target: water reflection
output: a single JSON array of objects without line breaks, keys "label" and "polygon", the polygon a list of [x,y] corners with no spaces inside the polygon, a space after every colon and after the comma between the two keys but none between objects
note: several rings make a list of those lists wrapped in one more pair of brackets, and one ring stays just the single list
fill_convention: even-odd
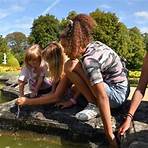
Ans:
[{"label": "water reflection", "polygon": [[11,131],[0,131],[0,148],[34,148],[87,148],[87,145],[83,144],[69,142],[67,141],[63,141],[60,137],[48,135],[40,134],[32,132],[24,131],[19,131],[15,132]]}]

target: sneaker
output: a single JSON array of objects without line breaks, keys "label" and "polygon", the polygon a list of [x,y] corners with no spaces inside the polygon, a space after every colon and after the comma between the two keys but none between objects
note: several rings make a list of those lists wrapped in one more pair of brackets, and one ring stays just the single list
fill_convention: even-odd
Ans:
[{"label": "sneaker", "polygon": [[85,110],[83,110],[79,112],[75,115],[77,119],[83,121],[87,121],[93,118],[94,118],[100,114],[99,110],[95,104],[89,103],[88,104],[84,109]]}]

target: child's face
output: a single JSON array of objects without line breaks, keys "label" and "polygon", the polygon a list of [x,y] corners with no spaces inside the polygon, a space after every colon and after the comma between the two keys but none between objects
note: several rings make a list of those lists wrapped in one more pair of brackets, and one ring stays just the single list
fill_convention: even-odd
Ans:
[{"label": "child's face", "polygon": [[40,65],[40,61],[36,59],[33,59],[28,62],[28,63],[30,67],[34,68],[38,68]]}]

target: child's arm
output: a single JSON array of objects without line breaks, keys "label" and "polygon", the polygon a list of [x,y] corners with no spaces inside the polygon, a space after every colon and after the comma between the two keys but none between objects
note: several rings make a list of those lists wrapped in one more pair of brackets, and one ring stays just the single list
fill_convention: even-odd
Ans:
[{"label": "child's arm", "polygon": [[39,90],[40,89],[45,77],[45,72],[43,67],[41,67],[36,71],[37,73],[37,79],[36,84],[33,89],[32,96],[33,94],[33,97],[37,96],[37,94]]},{"label": "child's arm", "polygon": [[41,86],[44,79],[43,75],[42,77],[41,75],[38,79],[37,83],[34,89],[34,92],[36,95]]},{"label": "child's arm", "polygon": [[56,106],[61,107],[61,109],[72,107],[72,106],[77,104],[77,100],[80,95],[80,92],[78,91],[79,90],[74,87],[75,91],[74,89],[74,93],[73,97],[66,101],[62,102],[56,104]]},{"label": "child's arm", "polygon": [[24,90],[25,82],[23,81],[18,80],[19,86],[19,96],[22,97],[24,96]]},{"label": "child's arm", "polygon": [[22,97],[24,96],[24,87],[27,82],[28,77],[27,68],[25,67],[24,66],[21,70],[18,80],[19,88],[19,96]]}]

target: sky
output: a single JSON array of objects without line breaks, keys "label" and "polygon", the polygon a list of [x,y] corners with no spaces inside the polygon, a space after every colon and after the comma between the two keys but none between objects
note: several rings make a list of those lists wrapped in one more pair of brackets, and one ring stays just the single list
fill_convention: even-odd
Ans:
[{"label": "sky", "polygon": [[74,10],[78,13],[84,13],[88,14],[91,12],[95,11],[97,8],[103,11],[108,12],[115,13],[118,18],[122,22],[129,28],[135,27],[135,26],[139,28],[142,34],[143,33],[148,32],[148,7],[147,0],[0,0],[0,34],[4,37],[8,34],[14,32],[21,32],[27,35],[27,37],[30,33],[32,25],[33,20],[39,18],[37,17],[41,15],[45,15],[48,13],[51,15],[53,15],[60,20],[63,18],[67,17],[67,16],[69,12]]}]

